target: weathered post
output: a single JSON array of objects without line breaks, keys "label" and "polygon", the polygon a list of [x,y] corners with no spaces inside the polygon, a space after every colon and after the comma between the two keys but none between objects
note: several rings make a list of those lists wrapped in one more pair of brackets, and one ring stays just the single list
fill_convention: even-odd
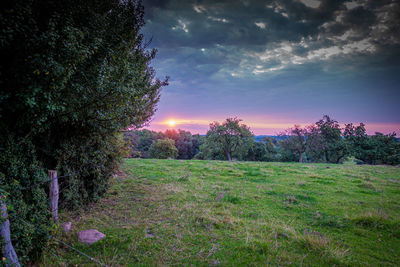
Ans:
[{"label": "weathered post", "polygon": [[6,259],[5,264],[7,266],[13,266],[20,267],[19,261],[15,251],[12,245],[11,239],[10,228],[10,223],[8,217],[6,204],[2,201],[3,195],[0,195],[0,208],[2,220],[4,219],[3,223],[1,225],[1,229],[0,234],[2,238],[4,250],[4,258]]},{"label": "weathered post", "polygon": [[50,207],[52,214],[53,221],[56,222],[58,221],[58,206],[59,192],[58,179],[57,175],[57,171],[53,170],[48,170],[48,174],[50,181],[49,191],[50,197]]}]

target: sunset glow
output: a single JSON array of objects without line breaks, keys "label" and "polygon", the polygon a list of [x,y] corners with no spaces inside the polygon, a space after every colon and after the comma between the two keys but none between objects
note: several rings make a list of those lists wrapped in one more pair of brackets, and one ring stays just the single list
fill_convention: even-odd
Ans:
[{"label": "sunset glow", "polygon": [[[302,126],[302,127],[313,124],[321,118],[317,116],[309,120],[304,120],[285,118],[280,118],[257,116],[245,116],[239,117],[239,118],[243,119],[242,123],[250,127],[252,131],[255,135],[276,135],[285,130],[292,127],[296,124]],[[209,128],[209,124],[216,121],[221,123],[226,118],[235,116],[227,114],[220,116],[216,116],[208,118],[196,118],[190,119],[186,118],[164,119],[155,117],[150,126],[145,128],[156,131],[164,131],[171,127],[189,131],[195,134],[206,134]],[[372,135],[376,132],[381,132],[387,134],[394,132],[400,135],[400,123],[392,123],[372,122],[364,121],[366,125],[367,133]],[[346,123],[350,123],[351,121],[339,121],[341,127],[344,128]],[[363,121],[352,121],[357,124]]]}]

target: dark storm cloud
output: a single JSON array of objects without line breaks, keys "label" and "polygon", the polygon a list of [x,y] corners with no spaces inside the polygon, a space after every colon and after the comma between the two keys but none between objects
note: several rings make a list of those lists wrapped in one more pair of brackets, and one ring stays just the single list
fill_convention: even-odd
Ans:
[{"label": "dark storm cloud", "polygon": [[[349,55],[376,54],[388,46],[400,46],[398,29],[400,5],[394,1],[380,1],[378,6],[375,1],[346,2],[342,1],[269,1],[176,1],[145,1],[145,7],[147,23],[145,31],[148,35],[154,35],[153,45],[160,49],[192,48],[175,51],[174,56],[176,62],[188,64],[192,61],[196,65],[202,65],[205,60],[209,64],[220,64],[220,70],[224,71],[224,65],[230,66],[225,70],[238,75],[249,73],[257,74],[285,69],[290,64],[301,64],[321,60],[325,61],[335,58]],[[319,7],[311,8],[308,3],[317,3]],[[165,52],[162,56],[169,57]]]}]

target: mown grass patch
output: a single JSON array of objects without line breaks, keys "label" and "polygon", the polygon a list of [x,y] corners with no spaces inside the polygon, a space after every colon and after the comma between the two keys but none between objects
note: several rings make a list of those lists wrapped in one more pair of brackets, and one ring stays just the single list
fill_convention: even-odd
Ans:
[{"label": "mown grass patch", "polygon": [[[284,265],[327,266],[371,266],[396,265],[400,260],[400,168],[386,166],[280,163],[159,160],[130,159],[125,161],[124,168],[126,175],[114,178],[110,189],[103,199],[86,210],[61,213],[61,221],[73,221],[73,233],[85,229],[95,228],[107,235],[105,239],[91,246],[79,244],[75,234],[59,236],[63,240],[72,244],[88,254],[111,266],[197,265],[202,266]],[[50,246],[42,261],[42,265],[57,266],[91,265],[86,259],[65,248]]]}]

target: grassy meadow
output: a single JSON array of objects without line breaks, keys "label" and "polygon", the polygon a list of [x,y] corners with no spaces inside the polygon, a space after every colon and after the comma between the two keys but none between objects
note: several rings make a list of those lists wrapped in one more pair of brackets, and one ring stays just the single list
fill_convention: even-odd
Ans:
[{"label": "grassy meadow", "polygon": [[[86,210],[61,213],[61,221],[73,221],[72,235],[58,234],[59,238],[109,266],[144,266],[175,265],[216,266],[275,266],[279,265],[314,266],[391,266],[400,264],[400,168],[389,166],[346,165],[285,163],[159,160],[149,159],[127,159],[122,167],[124,171],[120,176],[113,178],[111,187],[103,199]],[[86,258],[66,248],[53,244],[48,247],[41,264],[45,266],[86,266],[95,265]],[[79,244],[75,232],[94,228],[106,234],[106,238],[90,246]]]}]

